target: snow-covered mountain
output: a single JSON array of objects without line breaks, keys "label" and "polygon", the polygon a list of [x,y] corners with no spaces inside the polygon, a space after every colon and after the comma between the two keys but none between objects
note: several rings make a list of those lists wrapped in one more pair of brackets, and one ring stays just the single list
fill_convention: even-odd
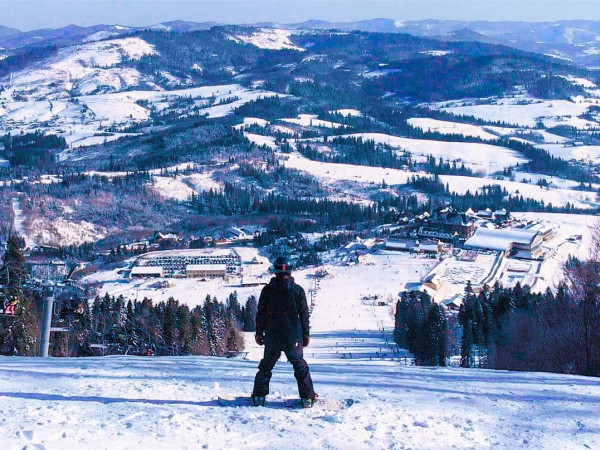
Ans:
[{"label": "snow-covered mountain", "polygon": [[299,29],[322,29],[357,30],[373,32],[398,33],[406,33],[417,36],[425,36],[443,40],[455,40],[493,43],[506,45],[516,48],[566,59],[588,67],[600,67],[600,22],[580,20],[530,23],[532,22],[506,22],[439,20],[409,21],[385,19],[373,19],[356,22],[341,22],[309,21],[288,26]]},{"label": "snow-covered mountain", "polygon": [[[320,30],[364,31],[384,33],[403,33],[451,41],[469,41],[491,43],[506,45],[516,48],[570,60],[586,67],[600,67],[600,22],[594,21],[578,20],[534,23],[528,22],[509,22],[438,20],[409,21],[378,18],[353,22],[331,22],[319,20],[311,20],[300,23],[288,24],[268,22],[251,24],[256,27]],[[87,27],[72,25],[57,29],[45,29],[23,32],[6,27],[0,27],[0,47],[12,49],[30,45],[71,45],[101,38],[115,37],[142,29],[148,29],[178,32],[205,30],[221,24],[214,22],[194,22],[177,20],[154,24],[143,27],[135,27],[116,25],[98,25]]]},{"label": "snow-covered mountain", "polygon": [[151,45],[137,37],[123,39],[91,41],[84,45],[61,48],[57,54],[20,72],[10,74],[8,88],[2,92],[2,99],[10,99],[16,93],[21,101],[49,101],[94,93],[98,94],[119,91],[138,86],[146,80],[137,70],[123,67],[116,68],[125,58],[134,59],[156,52]]}]

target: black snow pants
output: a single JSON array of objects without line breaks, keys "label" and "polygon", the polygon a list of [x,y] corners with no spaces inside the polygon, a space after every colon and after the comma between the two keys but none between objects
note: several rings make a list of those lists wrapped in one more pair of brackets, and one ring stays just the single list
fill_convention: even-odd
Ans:
[{"label": "black snow pants", "polygon": [[295,342],[291,348],[284,348],[275,344],[265,344],[264,356],[258,366],[259,370],[255,378],[253,393],[256,396],[266,396],[269,392],[269,384],[272,374],[273,369],[282,352],[283,351],[294,369],[294,375],[297,381],[300,398],[307,398],[314,399],[315,395],[312,381],[307,363],[303,358],[303,348],[301,342]]}]

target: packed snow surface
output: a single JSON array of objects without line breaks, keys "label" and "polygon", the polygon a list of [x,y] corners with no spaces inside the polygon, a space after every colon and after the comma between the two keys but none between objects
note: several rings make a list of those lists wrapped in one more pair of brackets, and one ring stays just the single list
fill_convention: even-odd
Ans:
[{"label": "packed snow surface", "polygon": [[[248,360],[204,357],[114,357],[77,359],[0,357],[0,447],[9,449],[38,448],[54,449],[239,448],[433,448],[598,448],[600,444],[598,409],[600,386],[593,378],[563,375],[452,368],[416,368],[405,365],[407,354],[391,345],[392,306],[403,281],[419,280],[436,262],[404,254],[383,254],[365,265],[350,267],[325,266],[329,274],[317,282],[306,270],[296,274],[298,283],[315,292],[310,345],[305,351],[316,389],[322,397],[333,399],[351,398],[358,402],[347,410],[292,410],[281,407],[282,400],[298,396],[291,366],[282,359],[275,368],[267,407],[222,407],[216,402],[219,395],[246,396],[250,393],[261,349],[253,344],[252,335],[246,336]],[[374,296],[387,302],[390,306],[378,306]]]}]

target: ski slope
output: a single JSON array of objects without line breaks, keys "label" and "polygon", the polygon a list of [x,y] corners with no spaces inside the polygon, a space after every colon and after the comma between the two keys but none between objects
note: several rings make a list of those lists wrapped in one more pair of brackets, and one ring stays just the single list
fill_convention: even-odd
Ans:
[{"label": "ski slope", "polygon": [[[369,296],[393,303],[393,295],[404,287],[403,283],[419,279],[435,260],[385,252],[356,267],[325,266],[329,274],[316,283],[309,270],[297,273],[297,281],[307,289],[315,289],[311,344],[304,353],[310,365],[316,391],[323,397],[341,399],[350,397],[359,402],[346,411],[292,410],[274,407],[238,408],[217,406],[218,395],[246,395],[251,391],[260,350],[247,335],[248,360],[201,357],[113,357],[81,359],[0,357],[0,449],[116,449],[267,448],[282,449],[309,448],[491,448],[599,448],[600,442],[598,410],[600,387],[596,379],[575,376],[449,368],[417,368],[404,365],[403,353],[395,354],[389,346],[392,319],[390,306],[375,306]],[[269,399],[272,404],[297,395],[291,367],[283,360],[275,368]]]}]

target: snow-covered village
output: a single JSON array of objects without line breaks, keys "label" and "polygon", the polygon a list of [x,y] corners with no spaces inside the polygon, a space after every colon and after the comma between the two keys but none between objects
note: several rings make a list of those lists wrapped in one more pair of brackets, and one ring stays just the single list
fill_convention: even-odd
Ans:
[{"label": "snow-covered village", "polygon": [[0,449],[321,449],[405,448],[600,449],[600,47],[600,13],[586,1],[509,2],[430,1],[164,1],[80,2],[0,0],[0,239]]}]

